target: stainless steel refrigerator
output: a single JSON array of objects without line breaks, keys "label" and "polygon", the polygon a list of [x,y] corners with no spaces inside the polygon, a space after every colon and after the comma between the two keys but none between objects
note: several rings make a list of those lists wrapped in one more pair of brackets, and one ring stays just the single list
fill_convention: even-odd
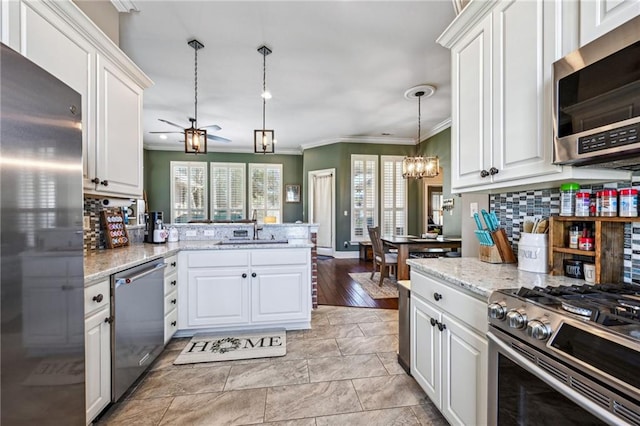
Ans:
[{"label": "stainless steel refrigerator", "polygon": [[82,173],[81,99],[80,95],[39,67],[4,45],[0,44],[0,278],[0,349],[0,424],[5,425],[35,424],[42,425],[85,425],[84,308],[83,249],[82,226],[83,208]]}]

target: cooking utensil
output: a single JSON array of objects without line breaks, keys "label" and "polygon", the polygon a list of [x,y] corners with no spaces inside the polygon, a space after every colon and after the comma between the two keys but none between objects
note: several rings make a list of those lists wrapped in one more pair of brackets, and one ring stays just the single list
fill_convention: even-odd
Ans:
[{"label": "cooking utensil", "polygon": [[[488,212],[484,209],[482,209],[481,212],[482,215],[488,230],[491,231],[495,231],[497,228],[497,217],[494,222],[494,220]],[[494,216],[495,218],[495,213]]]},{"label": "cooking utensil", "polygon": [[475,212],[473,216],[477,226],[478,230],[483,230],[483,227],[479,217],[479,214]]}]

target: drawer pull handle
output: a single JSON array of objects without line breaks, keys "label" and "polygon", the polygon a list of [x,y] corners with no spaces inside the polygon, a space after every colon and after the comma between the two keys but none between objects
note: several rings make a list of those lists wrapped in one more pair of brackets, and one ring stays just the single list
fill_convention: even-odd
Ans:
[{"label": "drawer pull handle", "polygon": [[173,263],[172,261],[170,265],[173,267],[176,267],[176,262],[174,261]]},{"label": "drawer pull handle", "polygon": [[431,317],[430,322],[432,326],[436,326],[438,323],[438,321],[436,319],[432,318]]},{"label": "drawer pull handle", "polygon": [[445,328],[446,330],[446,325],[442,323],[438,323],[438,327],[439,331],[441,331],[442,332]]},{"label": "drawer pull handle", "polygon": [[176,304],[177,300],[178,299],[173,298],[175,299],[172,299],[170,303],[172,304]]},{"label": "drawer pull handle", "polygon": [[177,324],[177,322],[176,321],[172,321],[171,323],[172,324],[170,325],[175,327]]},{"label": "drawer pull handle", "polygon": [[242,278],[247,278],[247,274],[245,273],[243,273],[242,276]]},{"label": "drawer pull handle", "polygon": [[104,297],[102,294],[98,294],[92,298],[93,301],[99,303],[103,301]]},{"label": "drawer pull handle", "polygon": [[178,283],[177,282],[176,280],[172,280],[171,283],[172,286],[174,286]]},{"label": "drawer pull handle", "polygon": [[257,277],[257,275],[254,271],[251,275],[253,276],[251,277],[255,277],[253,278]]},{"label": "drawer pull handle", "polygon": [[442,299],[442,295],[436,292],[433,296],[436,301],[438,301]]}]

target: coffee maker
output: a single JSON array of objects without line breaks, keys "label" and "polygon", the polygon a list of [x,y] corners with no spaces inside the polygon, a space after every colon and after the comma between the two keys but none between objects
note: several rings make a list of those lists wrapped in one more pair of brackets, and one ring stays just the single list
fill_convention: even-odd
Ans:
[{"label": "coffee maker", "polygon": [[163,221],[163,212],[159,211],[156,211],[147,213],[145,216],[146,221],[144,237],[144,241],[148,243],[160,244],[166,242],[167,233]]}]

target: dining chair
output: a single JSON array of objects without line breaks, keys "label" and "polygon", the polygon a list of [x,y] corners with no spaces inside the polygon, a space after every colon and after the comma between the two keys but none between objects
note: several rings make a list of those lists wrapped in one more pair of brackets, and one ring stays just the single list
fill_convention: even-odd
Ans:
[{"label": "dining chair", "polygon": [[388,277],[391,273],[396,274],[397,262],[398,262],[396,253],[391,253],[385,252],[383,243],[380,237],[379,227],[367,227],[372,245],[373,255],[373,268],[370,279],[373,279],[377,267],[379,267],[380,277],[379,286],[382,286],[385,275]]}]

